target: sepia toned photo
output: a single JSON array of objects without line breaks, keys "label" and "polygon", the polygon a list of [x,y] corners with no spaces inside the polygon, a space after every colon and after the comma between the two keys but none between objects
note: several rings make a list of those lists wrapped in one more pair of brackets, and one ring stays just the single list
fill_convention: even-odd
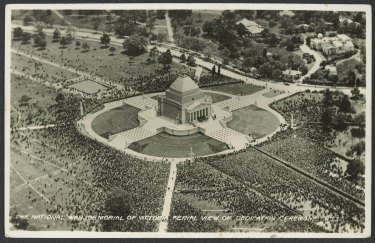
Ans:
[{"label": "sepia toned photo", "polygon": [[6,5],[5,56],[5,231],[7,237],[66,237],[229,238],[309,237],[358,238],[370,237],[371,230],[371,5],[259,4],[84,4]]}]

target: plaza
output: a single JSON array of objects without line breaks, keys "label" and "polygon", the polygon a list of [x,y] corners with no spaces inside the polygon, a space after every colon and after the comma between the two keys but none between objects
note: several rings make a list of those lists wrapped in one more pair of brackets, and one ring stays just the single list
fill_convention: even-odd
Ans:
[{"label": "plaza", "polygon": [[[143,159],[160,160],[167,158],[179,161],[193,156],[210,156],[220,153],[228,153],[243,149],[252,144],[254,145],[264,141],[281,129],[281,124],[287,124],[282,116],[275,111],[269,108],[268,104],[272,102],[277,98],[263,96],[271,90],[265,89],[249,95],[239,96],[217,91],[208,91],[202,92],[190,77],[180,75],[167,91],[154,94],[142,95],[106,103],[102,109],[94,113],[87,113],[78,123],[80,128],[84,129],[88,135],[108,145],[126,153]],[[231,98],[212,103],[210,95],[225,95]],[[204,148],[206,146],[195,146],[201,141],[214,145]],[[193,105],[199,108],[202,104],[204,109],[188,110]],[[286,93],[280,93],[275,97],[280,98],[285,97]],[[245,116],[249,122],[242,122],[240,116]],[[206,119],[198,121],[198,116],[202,116]],[[180,144],[183,140],[182,145],[171,146],[175,144]],[[181,101],[176,102],[168,97]],[[169,146],[165,146],[169,139]],[[170,106],[171,102],[176,107]],[[180,96],[175,95],[178,91]]]}]

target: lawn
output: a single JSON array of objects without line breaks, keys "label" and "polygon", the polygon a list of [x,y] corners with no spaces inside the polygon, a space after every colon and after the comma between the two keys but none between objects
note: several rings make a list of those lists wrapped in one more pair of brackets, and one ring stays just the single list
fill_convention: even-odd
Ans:
[{"label": "lawn", "polygon": [[123,106],[112,109],[105,112],[101,114],[94,119],[92,123],[92,129],[98,134],[103,137],[108,138],[109,134],[115,134],[134,128],[139,126],[138,115],[139,109],[129,105],[125,104]]},{"label": "lawn", "polygon": [[214,139],[204,135],[200,133],[196,133],[191,135],[181,136],[176,136],[165,133],[159,133],[161,134],[132,143],[129,148],[137,152],[149,155],[163,157],[189,157],[191,147],[195,156],[200,156],[207,155],[223,151],[227,149],[226,144]]},{"label": "lawn", "polygon": [[85,81],[78,82],[71,85],[69,86],[82,91],[86,93],[93,94],[98,92],[101,91],[107,90],[107,87],[104,86],[99,83],[89,80],[83,80]]},{"label": "lawn", "polygon": [[62,83],[70,79],[78,77],[79,75],[64,69],[60,68],[41,62],[19,55],[15,53],[11,53],[11,68],[15,70],[32,76],[42,80],[51,83]]},{"label": "lawn", "polygon": [[[55,120],[54,114],[50,112],[48,108],[52,105],[56,104],[55,97],[56,99],[57,94],[56,90],[43,86],[39,83],[29,80],[23,77],[18,77],[12,73],[10,82],[11,86],[11,104],[15,109],[21,113],[21,118],[17,126],[22,126],[26,125],[26,119],[29,113],[32,114],[32,124],[48,124],[51,120]],[[20,106],[20,100],[23,95],[25,95],[30,98],[27,104],[36,104],[30,107],[24,106]],[[17,122],[16,120],[13,122]]]},{"label": "lawn", "polygon": [[271,113],[254,105],[250,105],[240,109],[233,111],[233,119],[226,125],[235,130],[245,134],[249,134],[254,137],[259,138],[266,136],[271,133],[275,131],[279,126],[279,122],[278,118]]},{"label": "lawn", "polygon": [[271,98],[275,97],[281,94],[282,94],[282,92],[278,90],[273,90],[271,91],[270,91],[261,95],[265,96],[263,97]]},{"label": "lawn", "polygon": [[[19,49],[23,51],[59,64],[64,64],[66,65],[88,73],[92,73],[104,78],[109,79],[114,82],[129,85],[133,84],[134,80],[133,79],[140,76],[145,77],[153,75],[164,67],[160,64],[156,63],[147,64],[146,60],[149,56],[148,52],[132,58],[125,54],[123,54],[123,47],[111,45],[117,49],[112,56],[107,47],[106,49],[98,42],[87,40],[78,40],[81,44],[87,42],[90,46],[90,50],[87,52],[82,52],[82,49],[76,49],[75,41],[64,49],[60,49],[59,43],[52,43],[52,36],[47,36],[46,39],[48,44],[47,45],[46,50],[39,50],[31,44],[23,45],[19,42],[13,42],[12,48]],[[169,72],[176,72],[187,71],[188,67],[182,65],[175,62],[172,62]]]},{"label": "lawn", "polygon": [[358,72],[356,69],[356,65],[363,64],[362,62],[355,59],[356,58],[351,58],[351,59],[341,62],[337,65],[337,77],[339,82],[343,82],[348,76],[348,73],[352,71],[357,72]]},{"label": "lawn", "polygon": [[208,90],[219,91],[226,93],[228,93],[234,95],[242,95],[240,96],[249,95],[255,93],[265,88],[258,86],[250,84],[245,84],[237,83],[235,84],[230,84],[226,85],[214,86],[208,88],[204,88]]}]

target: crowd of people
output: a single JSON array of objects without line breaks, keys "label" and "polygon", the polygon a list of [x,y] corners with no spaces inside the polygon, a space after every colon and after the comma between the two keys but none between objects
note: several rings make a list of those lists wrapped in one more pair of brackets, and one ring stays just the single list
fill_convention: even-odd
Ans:
[{"label": "crowd of people", "polygon": [[313,143],[312,141],[298,135],[291,130],[289,132],[285,132],[282,134],[278,134],[278,138],[273,138],[271,143],[261,146],[264,150],[283,159],[301,169],[325,181],[349,194],[354,196],[361,200],[364,200],[364,194],[363,190],[358,190],[357,185],[345,179],[345,175],[333,174],[332,162],[334,163],[336,156],[332,152]]},{"label": "crowd of people", "polygon": [[[321,221],[324,225],[323,229],[316,226],[315,230],[321,232],[325,230],[333,232],[362,232],[364,225],[364,209],[353,202],[343,198],[326,188],[321,186],[281,165],[257,151],[253,149],[247,149],[231,155],[223,155],[207,158],[201,158],[193,163],[187,163],[179,167],[177,180],[183,188],[190,188],[191,192],[195,189],[204,188],[193,193],[202,200],[213,201],[218,205],[237,214],[254,215],[262,214],[271,215],[290,215],[302,213],[306,216],[316,217],[315,223]],[[229,176],[243,183],[234,187],[228,178]],[[217,174],[214,170],[226,173],[225,180]],[[336,221],[324,220],[328,218],[336,218]],[[204,163],[211,165],[214,169],[207,167]],[[282,208],[278,205],[288,205]],[[253,189],[253,194],[249,188]],[[307,209],[305,205],[310,205]]]},{"label": "crowd of people", "polygon": [[[104,205],[107,195],[116,187],[121,188],[128,198],[131,211],[131,215],[141,216],[146,215],[160,215],[168,173],[168,165],[163,162],[148,162],[128,156],[116,150],[106,146],[87,137],[78,132],[74,124],[68,124],[55,128],[50,128],[43,130],[24,132],[13,131],[11,139],[12,143],[21,149],[30,149],[30,154],[34,154],[44,160],[57,165],[65,169],[67,174],[53,175],[51,179],[43,181],[49,189],[45,196],[49,199],[54,207],[46,207],[46,213],[70,215],[112,215]],[[122,221],[119,228],[114,230],[129,231],[151,231],[155,230],[157,222],[143,222],[135,221]],[[72,230],[102,230],[103,222],[90,220],[83,221],[74,220],[70,221]],[[44,171],[45,163],[34,163],[35,169]],[[69,181],[68,176],[76,175],[80,180]],[[34,140],[41,141],[37,145]],[[44,199],[36,197],[39,201]],[[111,230],[110,226],[105,230]],[[57,183],[60,179],[61,183]]]}]

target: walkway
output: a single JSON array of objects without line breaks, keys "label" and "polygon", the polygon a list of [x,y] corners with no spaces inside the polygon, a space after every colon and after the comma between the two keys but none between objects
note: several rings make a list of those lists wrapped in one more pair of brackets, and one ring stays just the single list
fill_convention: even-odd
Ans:
[{"label": "walkway", "polygon": [[165,17],[167,28],[169,39],[169,43],[170,41],[171,45],[175,46],[175,41],[173,35],[173,29],[171,24],[171,20],[169,16],[169,12],[167,11],[166,10]]},{"label": "walkway", "polygon": [[168,227],[168,224],[170,213],[172,201],[174,188],[175,187],[177,172],[177,162],[171,162],[169,175],[164,201],[162,213],[162,218],[164,219],[160,222],[159,227],[159,232],[166,232]]},{"label": "walkway", "polygon": [[311,49],[306,43],[306,37],[304,40],[304,44],[300,46],[300,50],[305,53],[309,53],[309,54],[314,56],[315,60],[314,64],[313,65],[309,71],[296,82],[301,83],[302,83],[305,78],[308,77],[309,77],[319,69],[320,69],[320,65],[323,60],[327,60],[326,59],[321,53]]},{"label": "walkway", "polygon": [[32,125],[25,127],[16,128],[16,130],[21,131],[35,130],[39,130],[49,128],[54,127],[57,125],[55,124],[49,124],[45,125]]}]

